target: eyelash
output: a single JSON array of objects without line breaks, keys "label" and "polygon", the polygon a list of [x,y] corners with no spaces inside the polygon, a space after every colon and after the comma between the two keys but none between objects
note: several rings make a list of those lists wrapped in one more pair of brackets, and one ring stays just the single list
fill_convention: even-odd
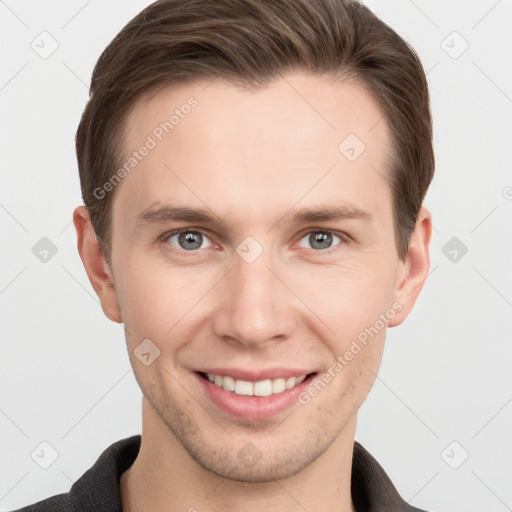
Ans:
[{"label": "eyelash", "polygon": [[[302,234],[299,240],[299,242],[306,237],[317,232],[330,234],[340,238],[340,242],[334,246],[326,249],[306,249],[308,254],[317,256],[330,255],[340,250],[340,246],[347,244],[349,236],[347,234],[326,229],[314,228]],[[198,233],[209,240],[214,245],[218,245],[210,239],[210,236],[205,232],[200,229],[190,228],[184,228],[172,231],[162,235],[161,240],[165,245],[167,250],[173,251],[177,251],[181,253],[197,253],[202,249],[197,249],[189,251],[170,245],[168,241],[170,237],[186,232],[191,232]]]}]

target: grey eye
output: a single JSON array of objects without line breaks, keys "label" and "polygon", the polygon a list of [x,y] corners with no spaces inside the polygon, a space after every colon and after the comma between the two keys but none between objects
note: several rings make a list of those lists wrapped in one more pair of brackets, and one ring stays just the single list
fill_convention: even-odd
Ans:
[{"label": "grey eye", "polygon": [[[171,244],[176,246],[181,249],[191,251],[201,248],[208,247],[212,245],[210,240],[199,231],[187,230],[183,230],[171,236],[167,239]],[[207,243],[207,246],[201,247],[203,243]]]},{"label": "grey eye", "polygon": [[338,240],[338,243],[342,241],[340,237],[334,234],[329,231],[314,231],[303,237],[299,243],[299,246],[303,247],[316,249],[321,250],[328,249],[333,246],[333,241]]}]

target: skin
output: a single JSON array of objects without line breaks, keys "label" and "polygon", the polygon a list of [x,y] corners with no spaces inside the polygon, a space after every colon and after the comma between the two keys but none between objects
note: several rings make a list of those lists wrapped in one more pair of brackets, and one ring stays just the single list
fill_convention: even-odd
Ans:
[{"label": "skin", "polygon": [[[141,146],[155,127],[194,95],[199,104],[116,186],[112,214],[113,230],[111,267],[106,263],[83,205],[73,212],[80,256],[104,311],[111,320],[124,323],[131,364],[144,396],[141,451],[132,467],[121,476],[123,510],[167,510],[234,511],[351,510],[350,477],[357,412],[373,384],[382,357],[386,328],[401,324],[412,309],[429,271],[430,212],[421,208],[405,262],[398,259],[393,230],[393,207],[386,163],[390,150],[390,129],[376,101],[356,81],[331,79],[293,72],[256,91],[243,91],[224,81],[197,81],[166,87],[139,100],[126,119],[125,154]],[[192,371],[208,365],[246,368],[301,367],[326,372],[363,329],[373,325],[395,302],[402,308],[308,405],[297,404],[266,421],[239,420],[218,409],[202,390]],[[183,221],[136,225],[139,213],[165,205],[206,208],[224,223],[219,229]],[[286,222],[292,210],[326,205],[354,207],[369,213],[370,219],[345,219],[295,224]],[[366,144],[366,150],[352,163],[337,149],[341,141],[352,132]],[[201,248],[187,251],[170,232],[187,228],[205,232]],[[160,356],[147,367],[133,355],[137,346],[148,337],[160,348]],[[260,256],[248,264],[235,250],[250,235],[264,248]],[[250,441],[262,456],[251,468],[243,464],[236,454]],[[312,243],[311,231],[333,232],[331,255]]]}]

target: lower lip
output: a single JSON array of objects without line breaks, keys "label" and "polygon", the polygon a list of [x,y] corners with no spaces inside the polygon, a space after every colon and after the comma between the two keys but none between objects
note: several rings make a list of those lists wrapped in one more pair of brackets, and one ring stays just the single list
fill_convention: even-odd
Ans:
[{"label": "lower lip", "polygon": [[292,388],[279,393],[270,395],[266,397],[239,395],[216,385],[196,372],[194,374],[199,381],[209,398],[223,411],[238,418],[251,421],[260,421],[269,419],[286,410],[296,404],[298,395],[308,387],[315,374],[311,374],[301,383]]}]

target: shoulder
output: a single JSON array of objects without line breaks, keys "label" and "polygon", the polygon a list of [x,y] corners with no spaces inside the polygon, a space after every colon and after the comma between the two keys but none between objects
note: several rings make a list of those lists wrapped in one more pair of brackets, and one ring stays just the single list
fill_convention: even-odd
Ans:
[{"label": "shoulder", "polygon": [[38,502],[13,511],[14,512],[46,512],[63,511],[74,510],[70,508],[69,499],[69,493],[63,493],[43,500]]},{"label": "shoulder", "polygon": [[356,441],[354,445],[352,468],[351,490],[353,503],[357,511],[377,512],[381,512],[393,510],[395,512],[427,512],[414,507],[409,504],[402,498],[385,471],[372,455],[360,444]]},{"label": "shoulder", "polygon": [[103,451],[93,466],[86,471],[72,486],[68,492],[50,497],[38,502],[13,511],[14,512],[74,512],[86,510],[100,510],[104,512],[122,512],[119,482],[122,473],[132,465],[139,451],[141,436],[137,435],[115,442]]}]

